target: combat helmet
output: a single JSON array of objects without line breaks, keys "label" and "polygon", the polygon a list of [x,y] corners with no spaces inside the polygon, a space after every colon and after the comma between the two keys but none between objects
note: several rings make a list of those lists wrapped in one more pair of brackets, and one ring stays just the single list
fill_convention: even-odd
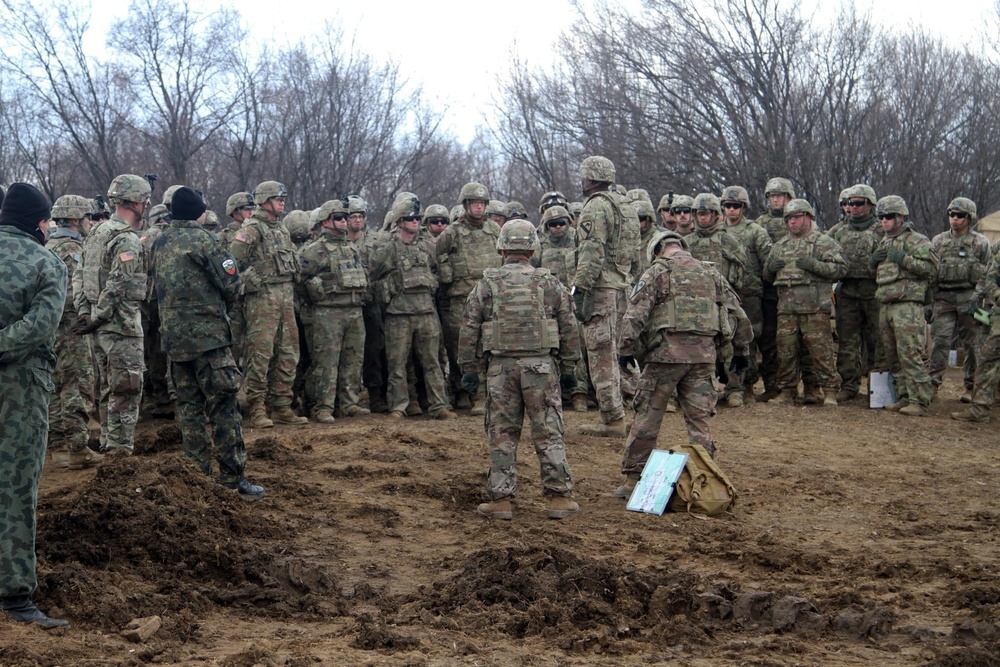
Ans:
[{"label": "combat helmet", "polygon": [[550,221],[561,219],[565,219],[568,225],[571,217],[569,212],[565,207],[556,205],[548,208],[543,212],[540,223],[540,227],[544,229]]},{"label": "combat helmet", "polygon": [[214,232],[217,231],[220,225],[220,220],[216,213],[209,208],[205,213],[205,219],[202,225],[206,230]]},{"label": "combat helmet", "polygon": [[252,194],[254,202],[258,206],[266,203],[269,199],[274,198],[287,197],[287,189],[282,183],[275,181],[265,181],[256,186]]},{"label": "combat helmet", "polygon": [[626,195],[630,202],[647,201],[652,207],[652,200],[647,190],[643,189],[631,189],[626,192]]},{"label": "combat helmet", "polygon": [[671,207],[671,211],[684,208],[692,209],[695,208],[694,203],[695,203],[694,198],[687,195],[675,195]]},{"label": "combat helmet", "polygon": [[172,202],[172,199],[177,190],[184,186],[180,184],[172,185],[165,190],[163,196],[161,203],[169,208]]},{"label": "combat helmet", "polygon": [[553,206],[560,206],[565,208],[568,202],[565,196],[560,191],[550,191],[552,192],[547,192],[541,197],[538,211],[540,215],[547,209]]},{"label": "combat helmet", "polygon": [[808,201],[803,199],[793,199],[785,205],[783,212],[783,217],[786,218],[798,213],[807,213],[813,220],[817,217],[814,209]]},{"label": "combat helmet", "polygon": [[415,196],[409,199],[404,199],[395,203],[391,210],[391,222],[395,224],[405,217],[416,216],[421,216],[421,204]]},{"label": "combat helmet", "polygon": [[506,220],[508,216],[508,212],[506,203],[500,200],[495,200],[495,199],[488,202],[485,213],[486,216],[495,215],[502,217]]},{"label": "combat helmet", "polygon": [[428,219],[441,218],[448,220],[450,219],[449,211],[445,206],[438,204],[434,204],[427,207],[422,214],[422,222],[426,222]]},{"label": "combat helmet", "polygon": [[231,195],[227,200],[225,209],[227,217],[231,217],[235,210],[247,206],[253,206],[254,204],[253,196],[247,192],[238,192]]},{"label": "combat helmet", "polygon": [[349,201],[346,197],[341,199],[332,199],[325,202],[318,208],[316,216],[318,222],[324,221],[335,215],[342,215],[346,218],[349,213]]},{"label": "combat helmet", "polygon": [[363,214],[367,217],[368,207],[367,202],[359,196],[355,195],[348,196],[348,204],[347,209],[348,215],[359,213]]},{"label": "combat helmet", "polygon": [[790,180],[782,177],[773,177],[767,183],[765,189],[765,197],[768,197],[772,194],[784,194],[794,199],[796,196],[794,189]]},{"label": "combat helmet", "polygon": [[656,211],[654,210],[651,202],[647,200],[640,200],[631,202],[639,218],[648,217],[655,221],[656,217]]},{"label": "combat helmet", "polygon": [[749,196],[747,191],[744,187],[735,185],[733,186],[728,186],[724,189],[721,197],[721,201],[723,204],[733,202],[743,204],[744,208],[749,208],[750,204]]},{"label": "combat helmet", "polygon": [[839,206],[845,206],[851,196],[853,185],[841,191],[839,198]]},{"label": "combat helmet", "polygon": [[490,194],[488,189],[480,183],[476,182],[470,182],[463,186],[460,192],[459,201],[463,204],[469,201],[480,200],[488,203],[490,199]]},{"label": "combat helmet", "polygon": [[607,183],[614,183],[616,180],[616,172],[614,164],[608,158],[601,156],[591,156],[584,159],[580,164],[579,173],[580,177],[591,181]]},{"label": "combat helmet", "polygon": [[84,197],[77,195],[64,195],[56,199],[51,209],[50,218],[58,222],[63,221],[75,221],[88,217],[92,214],[91,201]]},{"label": "combat helmet", "polygon": [[905,200],[901,197],[897,195],[889,195],[878,200],[876,207],[876,216],[895,214],[907,217],[909,213]]},{"label": "combat helmet", "polygon": [[116,205],[122,202],[149,203],[151,192],[150,184],[142,177],[134,174],[123,174],[116,177],[110,185],[107,194],[107,199]]},{"label": "combat helmet", "polygon": [[584,204],[578,201],[569,202],[567,209],[573,218],[577,218],[582,212]]},{"label": "combat helmet", "polygon": [[693,200],[691,208],[696,211],[701,210],[709,210],[721,215],[721,205],[719,197],[716,196],[710,193],[699,193]]},{"label": "combat helmet", "polygon": [[464,209],[461,204],[457,204],[450,209],[450,218],[451,222],[455,222],[459,220],[464,213]]},{"label": "combat helmet", "polygon": [[664,242],[671,243],[675,243],[681,246],[684,250],[688,250],[688,243],[681,234],[671,230],[658,230],[652,236],[646,246],[646,256],[648,264],[652,264],[658,252],[660,247]]},{"label": "combat helmet", "polygon": [[[948,212],[957,211],[967,213],[970,217],[971,223],[975,223],[978,219],[976,204],[970,199],[963,197],[957,197],[952,200],[948,206],[947,210]],[[53,213],[53,218],[55,217]]]},{"label": "combat helmet", "polygon": [[676,195],[672,192],[664,195],[660,198],[657,211],[669,211],[673,206],[673,204],[676,199]]},{"label": "combat helmet", "polygon": [[877,197],[873,188],[866,184],[854,184],[849,190],[848,198],[855,197],[865,198],[873,207],[877,202]]},{"label": "combat helmet", "polygon": [[537,231],[534,226],[529,220],[521,219],[515,219],[507,222],[502,226],[496,245],[498,253],[506,251],[521,251],[525,252],[538,250],[538,238]]},{"label": "combat helmet", "polygon": [[290,235],[293,242],[301,243],[309,238],[312,225],[310,219],[309,213],[297,209],[288,213],[284,218],[284,224]]},{"label": "combat helmet", "polygon": [[169,220],[171,216],[170,212],[167,206],[163,204],[157,204],[150,209],[148,216],[149,227],[151,227],[164,220],[165,219]]},{"label": "combat helmet", "polygon": [[517,201],[511,201],[506,203],[508,218],[511,219],[527,219],[527,211],[523,204]]}]

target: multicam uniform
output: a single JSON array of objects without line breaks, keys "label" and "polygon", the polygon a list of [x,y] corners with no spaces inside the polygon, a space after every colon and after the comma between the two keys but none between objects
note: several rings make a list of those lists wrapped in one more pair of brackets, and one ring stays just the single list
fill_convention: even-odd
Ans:
[{"label": "multicam uniform", "polygon": [[742,286],[736,290],[741,302],[742,309],[751,323],[754,336],[749,348],[749,366],[742,378],[742,383],[736,374],[732,374],[727,385],[727,392],[738,392],[741,388],[747,398],[753,398],[753,387],[759,378],[759,371],[757,359],[758,341],[762,334],[763,318],[761,307],[763,288],[763,268],[772,247],[772,242],[769,235],[764,228],[744,217],[736,223],[727,226],[727,232],[738,238],[745,252],[747,263],[744,268]]},{"label": "multicam uniform", "polygon": [[984,281],[984,292],[993,305],[990,318],[991,324],[988,334],[980,347],[972,397],[972,404],[968,412],[951,413],[953,418],[969,421],[988,422],[996,394],[997,387],[1000,382],[1000,251],[994,256]]}]

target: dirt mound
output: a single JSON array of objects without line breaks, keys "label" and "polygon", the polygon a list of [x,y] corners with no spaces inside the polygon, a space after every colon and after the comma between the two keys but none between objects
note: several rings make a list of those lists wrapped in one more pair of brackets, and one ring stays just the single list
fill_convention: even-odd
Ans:
[{"label": "dirt mound", "polygon": [[174,424],[168,424],[161,427],[155,433],[141,433],[136,436],[134,444],[134,453],[138,455],[150,455],[165,451],[181,451],[183,439],[180,428]]}]

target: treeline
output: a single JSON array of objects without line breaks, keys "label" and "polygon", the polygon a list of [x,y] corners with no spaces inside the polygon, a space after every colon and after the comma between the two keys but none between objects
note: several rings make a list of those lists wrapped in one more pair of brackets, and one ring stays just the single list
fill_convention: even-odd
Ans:
[{"label": "treeline", "polygon": [[69,192],[93,196],[119,173],[157,173],[161,184],[187,183],[203,188],[217,210],[229,194],[272,178],[287,184],[292,207],[312,207],[338,194],[360,193],[380,211],[401,190],[417,192],[426,203],[453,204],[461,185],[472,178],[487,183],[498,198],[522,200],[531,212],[542,191],[561,188],[572,200],[580,195],[576,169],[583,156],[602,153],[616,162],[621,183],[659,194],[718,191],[727,184],[743,184],[759,202],[768,177],[787,175],[829,226],[836,219],[836,198],[843,187],[863,180],[881,194],[903,194],[919,227],[927,231],[944,228],[943,208],[954,195],[971,196],[985,214],[1000,205],[1000,75],[995,53],[967,29],[956,43],[909,28],[879,26],[847,5],[830,23],[805,18],[796,4],[764,0],[648,0],[639,14],[611,5],[583,10],[561,39],[556,62],[540,68],[515,59],[497,85],[467,91],[483,98],[484,126],[467,146],[442,129],[443,109],[403,76],[398,63],[381,64],[332,25],[288,45],[271,43],[250,33],[242,15],[234,8],[205,13],[186,0],[133,0],[122,18],[107,26],[105,47],[92,56],[83,43],[101,31],[88,31],[89,7],[71,0],[43,3],[3,0],[8,30],[0,42],[0,182],[31,180],[53,197]]}]

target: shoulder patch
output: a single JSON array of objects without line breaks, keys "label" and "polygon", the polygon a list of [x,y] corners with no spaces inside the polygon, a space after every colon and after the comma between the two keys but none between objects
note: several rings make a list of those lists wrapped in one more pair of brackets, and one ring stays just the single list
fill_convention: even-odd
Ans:
[{"label": "shoulder patch", "polygon": [[235,262],[232,258],[228,258],[223,261],[222,266],[225,271],[229,275],[235,275],[237,270]]},{"label": "shoulder patch", "polygon": [[248,240],[248,238],[244,232],[240,231],[233,236],[234,241],[238,241],[246,243]]},{"label": "shoulder patch", "polygon": [[592,231],[592,222],[590,220],[581,222],[578,229],[589,236]]},{"label": "shoulder patch", "polygon": [[127,262],[135,260],[136,256],[134,252],[130,251],[125,251],[118,255],[119,260],[123,262]]}]

